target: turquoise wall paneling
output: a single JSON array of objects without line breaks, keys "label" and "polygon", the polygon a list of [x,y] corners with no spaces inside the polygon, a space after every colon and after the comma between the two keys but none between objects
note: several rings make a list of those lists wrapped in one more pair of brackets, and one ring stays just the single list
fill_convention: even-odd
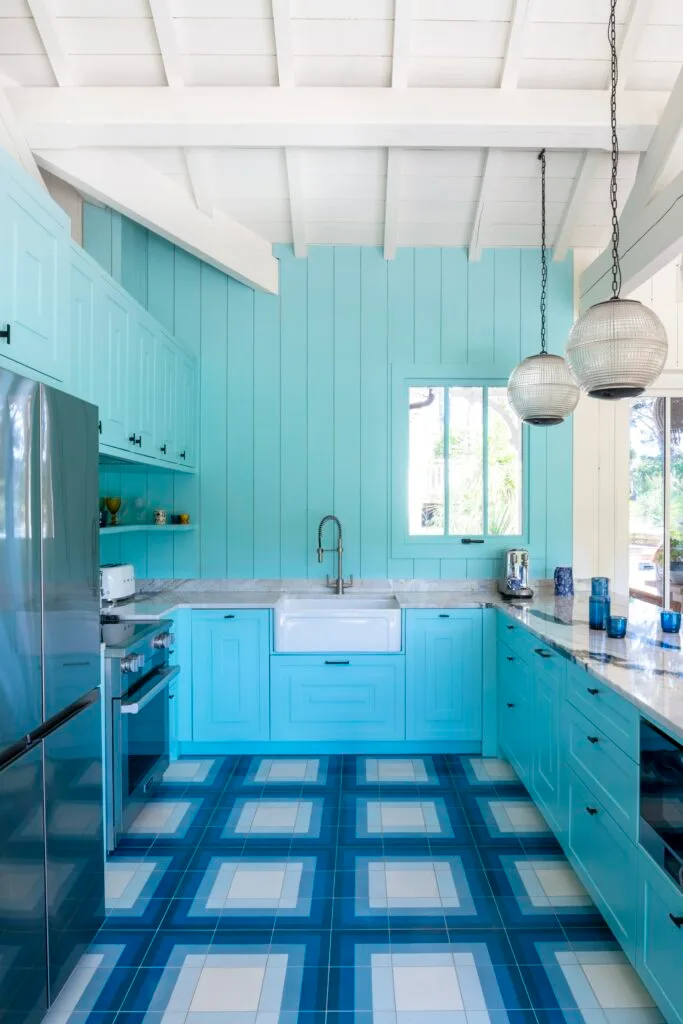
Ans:
[{"label": "turquoise wall paneling", "polygon": [[[311,246],[307,260],[296,259],[288,246],[275,247],[281,263],[281,293],[279,298],[251,290],[145,230],[128,228],[107,211],[86,207],[85,245],[100,262],[116,263],[116,236],[125,278],[155,316],[201,357],[201,459],[199,471],[201,534],[176,559],[179,565],[197,564],[204,577],[320,577],[333,566],[330,555],[320,567],[315,554],[317,522],[327,511],[339,514],[345,529],[345,572],[370,578],[480,579],[499,575],[497,560],[465,556],[454,548],[452,557],[393,558],[391,553],[390,368],[394,364],[466,365],[477,375],[503,382],[520,357],[539,350],[539,250],[498,249],[484,252],[480,261],[470,262],[462,249],[399,249],[395,260],[385,261],[379,248]],[[529,482],[535,572],[544,572],[571,560],[571,424],[547,431],[530,431],[537,466]],[[549,348],[561,352],[573,317],[572,257],[549,267]],[[157,570],[169,552],[149,550]]]}]

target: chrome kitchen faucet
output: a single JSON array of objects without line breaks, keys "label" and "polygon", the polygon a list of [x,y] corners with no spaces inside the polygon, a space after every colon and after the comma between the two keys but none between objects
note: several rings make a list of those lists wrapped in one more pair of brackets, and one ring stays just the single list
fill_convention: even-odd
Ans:
[{"label": "chrome kitchen faucet", "polygon": [[[353,585],[353,578],[352,574],[346,582],[343,577],[343,532],[340,520],[335,515],[326,515],[321,520],[318,527],[318,541],[317,552],[318,562],[322,563],[324,553],[337,551],[337,578],[332,580],[327,573],[326,580],[326,586],[335,590],[336,594],[343,595],[345,589]],[[337,527],[337,547],[327,549],[323,548],[322,543],[323,529],[327,522],[334,522]]]}]

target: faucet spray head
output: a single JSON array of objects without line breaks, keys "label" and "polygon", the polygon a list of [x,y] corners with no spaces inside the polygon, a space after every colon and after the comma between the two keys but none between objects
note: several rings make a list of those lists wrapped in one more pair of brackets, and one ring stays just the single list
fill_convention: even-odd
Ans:
[{"label": "faucet spray head", "polygon": [[318,547],[317,550],[317,558],[319,563],[322,563],[324,554],[323,549],[322,547]]}]

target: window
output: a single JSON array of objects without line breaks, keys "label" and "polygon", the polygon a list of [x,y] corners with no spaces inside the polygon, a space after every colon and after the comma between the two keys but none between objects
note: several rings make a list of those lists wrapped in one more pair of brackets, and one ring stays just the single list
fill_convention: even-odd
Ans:
[{"label": "window", "polygon": [[408,387],[408,536],[413,537],[475,537],[520,536],[523,532],[523,458],[522,425],[507,403],[506,388],[479,386],[420,386]]}]

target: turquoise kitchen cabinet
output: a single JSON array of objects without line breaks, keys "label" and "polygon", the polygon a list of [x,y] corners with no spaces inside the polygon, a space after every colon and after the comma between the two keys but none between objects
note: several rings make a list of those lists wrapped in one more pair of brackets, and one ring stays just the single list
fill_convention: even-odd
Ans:
[{"label": "turquoise kitchen cabinet", "polygon": [[99,395],[98,400],[101,425],[101,443],[120,449],[129,449],[128,408],[129,403],[128,388],[130,318],[130,308],[125,296],[107,281],[103,281],[101,342],[97,350],[99,357],[95,369]]},{"label": "turquoise kitchen cabinet", "polygon": [[271,657],[271,739],[279,741],[397,741],[405,739],[405,658],[401,655],[275,655]]},{"label": "turquoise kitchen cabinet", "polygon": [[497,664],[499,703],[499,745],[503,754],[507,756],[522,781],[530,785],[532,773],[533,673],[527,660],[519,656],[514,650],[499,642],[497,652]]},{"label": "turquoise kitchen cabinet", "polygon": [[155,416],[154,449],[155,456],[165,462],[177,462],[176,439],[177,418],[176,413],[178,362],[178,350],[170,336],[164,331],[160,329],[157,339],[155,377]]},{"label": "turquoise kitchen cabinet", "polygon": [[243,740],[256,741],[269,740],[269,636],[270,614],[267,610],[229,610],[192,612],[192,737],[194,742]]},{"label": "turquoise kitchen cabinet", "polygon": [[634,761],[639,761],[639,715],[636,707],[621,697],[606,685],[589,674],[579,666],[572,666],[567,678],[567,699],[593,723],[615,742]]},{"label": "turquoise kitchen cabinet", "polygon": [[97,403],[98,393],[95,377],[95,365],[96,348],[101,338],[101,268],[78,246],[72,242],[69,249],[70,271],[68,333],[70,348],[70,367],[68,377],[68,390],[86,401]]},{"label": "turquoise kitchen cabinet", "polygon": [[563,742],[561,723],[566,667],[566,661],[558,652],[538,642],[532,650],[533,666],[533,717],[532,726],[533,738],[532,751],[531,790],[545,815],[556,832],[562,832],[567,825],[563,818],[560,781],[563,758]]},{"label": "turquoise kitchen cabinet", "polygon": [[683,892],[674,885],[644,850],[640,850],[639,885],[640,934],[636,958],[636,966],[642,978],[664,1013],[669,1024],[683,1024],[683,983],[681,979],[681,966],[683,962]]},{"label": "turquoise kitchen cabinet", "polygon": [[439,741],[472,741],[473,747],[482,740],[482,614],[481,609],[458,609],[454,610],[407,610],[406,615],[406,739],[412,740]]},{"label": "turquoise kitchen cabinet", "polygon": [[0,357],[7,366],[21,373],[29,369],[55,380],[63,380],[69,368],[66,358],[69,274],[68,246],[69,242],[68,218],[40,186],[3,153],[0,157],[0,226],[3,235],[0,250],[0,327],[10,323],[10,339],[0,339]]},{"label": "turquoise kitchen cabinet", "polygon": [[128,404],[127,421],[128,445],[136,453],[150,456],[154,454],[154,440],[156,409],[155,371],[157,342],[154,322],[141,308],[135,311],[131,319],[131,328],[129,338],[128,367]]},{"label": "turquoise kitchen cabinet", "polygon": [[175,454],[179,463],[192,467],[196,466],[197,402],[197,369],[195,359],[181,352],[178,357],[176,377],[176,392],[174,400],[174,409],[177,415],[175,445]]}]

